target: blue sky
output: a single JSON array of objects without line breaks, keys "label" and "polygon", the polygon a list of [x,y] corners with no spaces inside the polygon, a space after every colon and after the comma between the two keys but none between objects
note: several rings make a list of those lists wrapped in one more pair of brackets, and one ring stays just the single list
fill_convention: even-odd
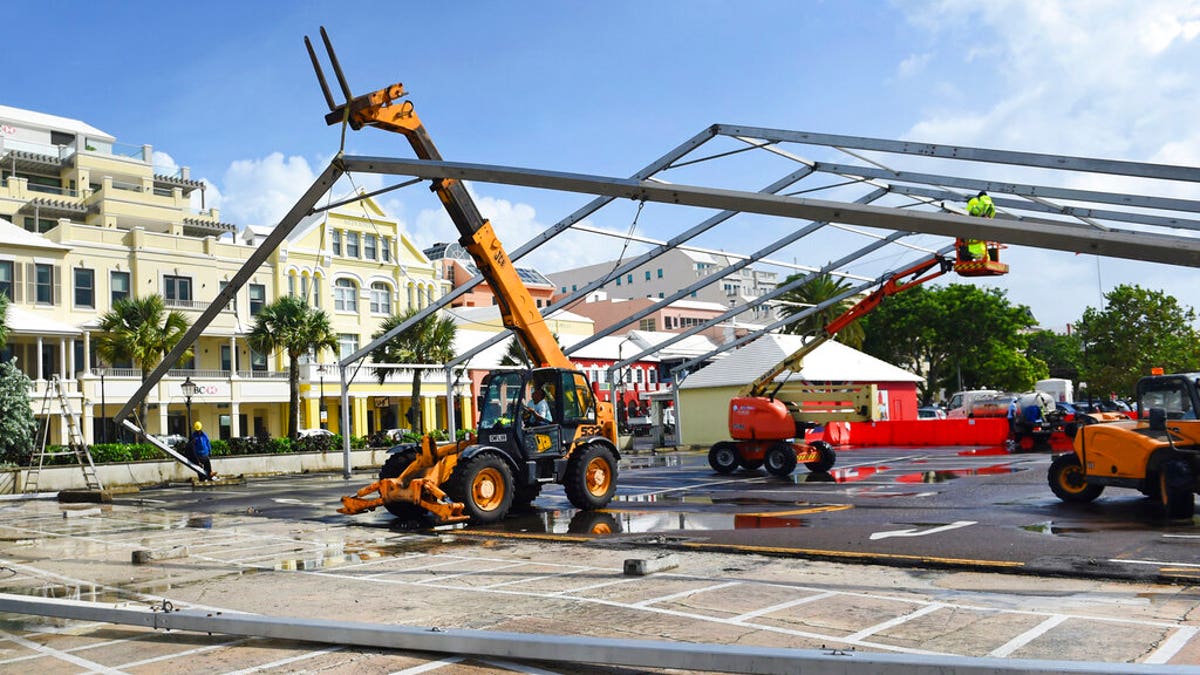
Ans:
[{"label": "blue sky", "polygon": [[[137,2],[44,2],[8,7],[6,39],[6,66],[0,73],[1,103],[84,120],[132,144],[148,143],[211,184],[208,203],[221,206],[223,220],[240,224],[273,224],[338,150],[339,132],[323,124],[324,105],[301,40],[327,26],[355,94],[401,81],[446,159],[625,177],[713,122],[1191,165],[1200,165],[1200,2],[1179,0],[1059,2],[1054,0],[767,2],[359,2],[215,2],[202,5]],[[1200,305],[1194,270],[1032,250],[1013,250],[1014,274],[997,282],[1047,326],[1061,327],[1100,301],[1100,292],[1122,282],[1166,289],[1191,306]],[[474,191],[511,249],[587,201],[583,196],[477,184]],[[454,236],[435,202],[423,188],[409,188],[383,200],[422,245]],[[571,236],[558,239],[531,261],[544,271],[616,257],[621,242]],[[701,244],[739,252],[776,236],[790,224],[765,223],[711,234]],[[403,138],[369,130],[349,134],[346,150],[358,154],[411,156]],[[779,176],[778,166],[741,164],[736,175],[698,174],[711,185],[752,187]],[[703,217],[647,209],[640,233],[666,238]],[[847,252],[830,241],[828,250],[814,245],[779,256],[818,266]],[[633,206],[617,204],[594,217],[593,224],[624,231],[633,219]],[[366,176],[357,184],[378,186],[379,178]],[[933,247],[946,243],[930,236],[922,242]]]}]

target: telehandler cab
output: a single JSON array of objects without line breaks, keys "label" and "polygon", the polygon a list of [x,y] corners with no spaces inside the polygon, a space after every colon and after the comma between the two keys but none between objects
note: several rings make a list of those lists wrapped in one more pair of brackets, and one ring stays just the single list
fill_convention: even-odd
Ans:
[{"label": "telehandler cab", "polygon": [[1198,419],[1200,372],[1142,377],[1137,384],[1138,417],[1134,421],[1119,413],[1095,413],[1078,416],[1073,451],[1056,456],[1049,469],[1048,482],[1055,495],[1067,502],[1092,502],[1109,486],[1132,488],[1159,502],[1169,518],[1180,519],[1193,517],[1195,493],[1200,487],[1200,423]]}]

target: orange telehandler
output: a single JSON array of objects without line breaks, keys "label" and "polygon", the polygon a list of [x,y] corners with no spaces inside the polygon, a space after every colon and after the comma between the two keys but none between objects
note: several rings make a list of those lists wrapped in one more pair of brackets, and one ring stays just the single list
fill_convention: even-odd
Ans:
[{"label": "orange telehandler", "polygon": [[[464,185],[455,179],[437,179],[431,185],[460,233],[459,242],[470,254],[495,295],[505,328],[511,329],[536,367],[530,370],[490,372],[483,381],[483,411],[476,436],[439,446],[428,435],[418,444],[401,444],[390,449],[377,481],[342,499],[341,513],[354,514],[382,506],[397,517],[416,518],[430,514],[440,522],[494,523],[504,518],[510,508],[528,505],[537,497],[545,483],[561,483],[572,505],[586,511],[605,507],[615,492],[618,460],[617,433],[612,404],[596,400],[587,377],[564,355],[488,221],[482,217]],[[320,31],[333,68],[347,102],[336,106],[310,40],[304,41],[331,112],[325,117],[328,125],[345,124],[356,130],[368,126],[404,135],[419,158],[440,161],[441,157],[409,101],[399,101],[407,94],[399,83],[362,96],[352,97],[324,28]],[[543,391],[549,404],[549,417],[539,416],[523,403],[534,388]]]},{"label": "orange telehandler", "polygon": [[[722,441],[713,445],[708,456],[710,466],[720,474],[732,474],[739,466],[750,471],[763,467],[774,476],[789,476],[800,462],[814,473],[827,472],[836,463],[836,454],[832,446],[824,441],[804,442],[805,431],[816,426],[813,417],[852,419],[868,419],[862,409],[843,413],[815,412],[794,401],[784,401],[776,397],[784,382],[775,383],[776,378],[784,372],[799,372],[805,357],[852,323],[878,307],[885,298],[925,283],[952,270],[967,276],[1000,275],[1007,272],[1007,266],[996,261],[965,261],[961,257],[954,261],[936,254],[891,275],[882,285],[824,327],[823,332],[748,384],[730,401],[728,423],[732,441]],[[1000,245],[988,241],[989,249],[999,251]]]}]

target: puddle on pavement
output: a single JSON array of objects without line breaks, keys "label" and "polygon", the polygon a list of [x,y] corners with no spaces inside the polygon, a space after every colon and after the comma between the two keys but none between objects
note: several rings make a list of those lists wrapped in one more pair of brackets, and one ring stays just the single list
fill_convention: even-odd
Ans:
[{"label": "puddle on pavement", "polygon": [[650,455],[646,456],[638,455],[630,455],[622,458],[620,468],[649,468],[672,467],[680,465],[680,457],[674,453],[667,455]]},{"label": "puddle on pavement", "polygon": [[995,447],[974,448],[957,452],[958,456],[994,456],[1003,455],[1005,456],[1015,454],[1003,446],[993,446]]},{"label": "puddle on pavement", "polygon": [[1080,527],[1065,527],[1056,525],[1051,521],[1021,526],[1019,529],[1040,534],[1053,535],[1058,535],[1080,533],[1087,533],[1096,532],[1093,529]]},{"label": "puddle on pavement", "polygon": [[195,516],[187,518],[186,528],[211,529],[213,525],[213,520],[211,516]]},{"label": "puddle on pavement", "polygon": [[[475,531],[486,531],[543,534],[576,534],[602,536],[620,534],[641,534],[668,531],[695,531],[797,527],[808,527],[809,521],[792,511],[780,511],[778,515],[767,512],[741,513],[703,513],[676,511],[558,511],[546,510],[512,516],[500,523],[489,527],[471,527]],[[823,505],[809,505],[813,511],[826,510]]]}]

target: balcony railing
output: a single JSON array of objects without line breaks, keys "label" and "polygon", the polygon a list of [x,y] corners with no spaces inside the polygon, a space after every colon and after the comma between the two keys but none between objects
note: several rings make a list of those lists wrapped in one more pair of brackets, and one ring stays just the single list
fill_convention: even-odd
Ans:
[{"label": "balcony railing", "polygon": [[239,378],[252,379],[287,379],[289,374],[287,371],[237,370]]},{"label": "balcony railing", "polygon": [[59,186],[53,186],[34,183],[29,183],[27,187],[30,192],[34,192],[64,196],[69,197],[74,197],[78,196],[78,191],[73,189],[66,188]]},{"label": "balcony railing", "polygon": [[[208,301],[203,301],[179,298],[169,299],[164,298],[164,306],[171,309],[181,309],[193,311],[205,311],[212,303]],[[233,312],[233,305],[229,304],[220,311],[224,312]]]}]

